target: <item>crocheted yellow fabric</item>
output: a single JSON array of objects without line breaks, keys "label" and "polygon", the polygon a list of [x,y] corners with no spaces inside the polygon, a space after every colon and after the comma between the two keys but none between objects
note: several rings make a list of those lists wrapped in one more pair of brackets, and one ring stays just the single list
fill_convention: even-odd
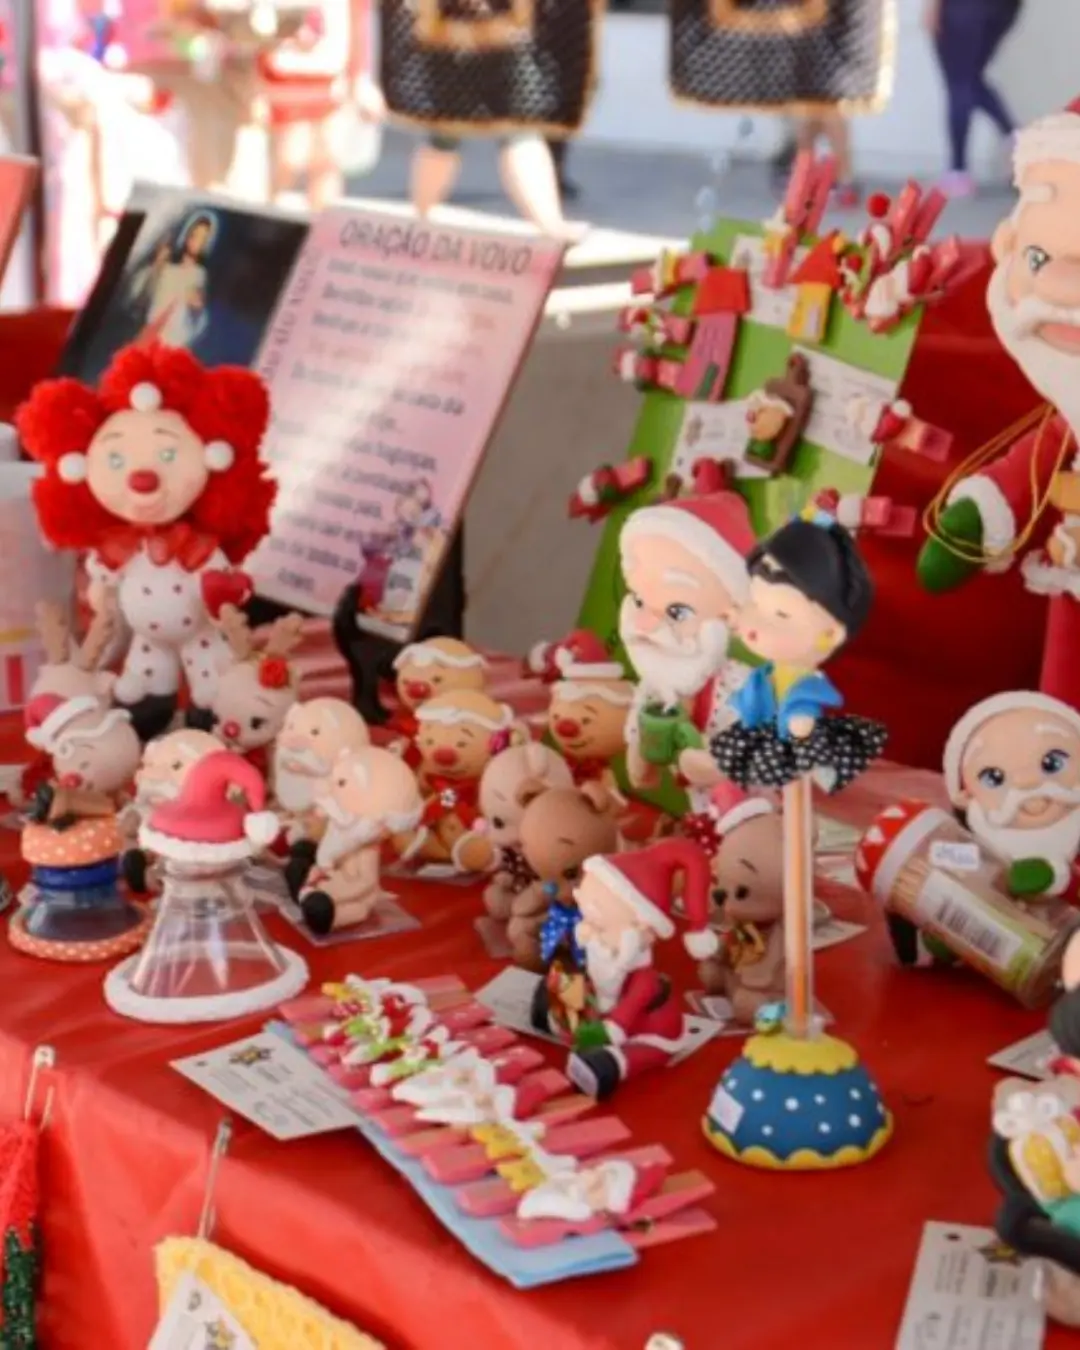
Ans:
[{"label": "crocheted yellow fabric", "polygon": [[164,1311],[181,1276],[192,1273],[219,1297],[260,1350],[384,1350],[380,1343],[327,1313],[322,1307],[290,1287],[278,1283],[211,1242],[193,1238],[167,1238],[155,1250],[160,1303]]}]

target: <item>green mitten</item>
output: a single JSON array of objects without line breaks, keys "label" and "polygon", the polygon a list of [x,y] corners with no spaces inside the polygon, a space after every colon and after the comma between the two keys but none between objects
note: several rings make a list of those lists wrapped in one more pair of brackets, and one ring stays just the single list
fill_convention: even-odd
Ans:
[{"label": "green mitten", "polygon": [[609,1036],[601,1021],[590,1021],[579,1024],[574,1039],[574,1049],[579,1052],[605,1048],[610,1044]]},{"label": "green mitten", "polygon": [[[938,539],[929,538],[918,556],[917,569],[918,579],[923,588],[932,593],[939,593],[955,588],[979,570],[979,565],[958,556]],[[982,543],[983,523],[977,507],[972,501],[964,499],[956,502],[946,509],[939,519],[939,530],[942,535],[977,549]]]},{"label": "green mitten", "polygon": [[1054,870],[1046,860],[1038,858],[1030,858],[1016,861],[1009,868],[1007,883],[1010,894],[1020,898],[1033,897],[1045,894],[1054,882]]}]

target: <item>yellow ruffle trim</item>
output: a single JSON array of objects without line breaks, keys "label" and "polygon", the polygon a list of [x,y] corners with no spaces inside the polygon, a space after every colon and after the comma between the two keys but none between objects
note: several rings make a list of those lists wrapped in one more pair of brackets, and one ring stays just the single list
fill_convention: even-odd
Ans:
[{"label": "yellow ruffle trim", "polygon": [[831,1154],[823,1154],[811,1149],[801,1149],[783,1159],[763,1147],[754,1145],[739,1153],[728,1137],[721,1132],[712,1130],[708,1116],[703,1119],[703,1130],[706,1137],[715,1148],[727,1157],[748,1166],[769,1170],[802,1170],[806,1171],[831,1170],[858,1165],[872,1159],[891,1137],[893,1130],[893,1117],[887,1113],[883,1124],[864,1148],[846,1146]]},{"label": "yellow ruffle trim", "polygon": [[322,1307],[290,1287],[279,1284],[225,1250],[209,1242],[193,1238],[167,1238],[155,1250],[158,1283],[162,1309],[166,1308],[180,1276],[191,1273],[206,1285],[226,1306],[260,1350],[384,1350],[380,1343],[327,1313]]},{"label": "yellow ruffle trim", "polygon": [[850,1045],[826,1034],[812,1039],[800,1039],[783,1032],[753,1036],[745,1043],[742,1057],[755,1067],[782,1073],[835,1075],[854,1068],[858,1062],[858,1056]]}]

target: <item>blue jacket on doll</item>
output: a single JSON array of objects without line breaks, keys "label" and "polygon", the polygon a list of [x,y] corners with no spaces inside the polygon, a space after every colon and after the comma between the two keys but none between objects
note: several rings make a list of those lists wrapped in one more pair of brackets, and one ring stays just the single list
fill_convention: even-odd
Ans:
[{"label": "blue jacket on doll", "polygon": [[825,710],[843,707],[843,696],[827,677],[818,671],[809,671],[795,680],[778,699],[774,677],[774,666],[772,662],[753,668],[741,687],[730,696],[728,701],[744,727],[752,730],[775,722],[779,737],[791,739],[790,725],[793,718],[809,717],[817,721]]}]

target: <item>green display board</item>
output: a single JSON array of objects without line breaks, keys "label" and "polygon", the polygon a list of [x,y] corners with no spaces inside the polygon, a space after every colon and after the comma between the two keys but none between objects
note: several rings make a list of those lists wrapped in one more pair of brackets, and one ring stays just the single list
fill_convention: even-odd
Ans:
[{"label": "green display board", "polygon": [[[827,402],[835,409],[853,392],[864,388],[871,400],[890,401],[902,384],[921,318],[919,309],[905,317],[890,333],[877,334],[850,316],[838,299],[833,300],[823,342],[814,344],[788,336],[784,320],[769,322],[792,305],[795,288],[770,293],[754,284],[754,311],[740,321],[732,361],[724,391],[724,405],[703,406],[659,389],[645,392],[627,458],[646,457],[655,465],[651,484],[617,507],[606,520],[578,623],[600,635],[621,658],[617,619],[624,591],[618,560],[618,535],[627,514],[654,498],[669,471],[687,471],[691,457],[710,457],[708,438],[703,438],[696,456],[686,447],[684,427],[700,413],[700,420],[728,412],[744,427],[743,402],[769,379],[782,374],[793,350],[805,350],[816,368],[828,368],[829,398],[824,400],[815,380],[815,409]],[[803,437],[783,473],[771,478],[739,478],[737,486],[747,499],[758,536],[771,532],[819,491],[833,487],[841,493],[869,494],[876,469],[876,455],[871,454],[862,462],[825,444],[831,430],[824,415],[807,426],[820,440]],[[760,225],[724,220],[691,241],[690,253],[706,253],[717,262],[737,266],[757,258],[764,233]],[[671,305],[672,313],[688,315],[693,307],[694,288],[687,286]],[[682,358],[686,349],[666,346],[660,354]],[[818,241],[807,235],[801,242],[807,249]]]}]

